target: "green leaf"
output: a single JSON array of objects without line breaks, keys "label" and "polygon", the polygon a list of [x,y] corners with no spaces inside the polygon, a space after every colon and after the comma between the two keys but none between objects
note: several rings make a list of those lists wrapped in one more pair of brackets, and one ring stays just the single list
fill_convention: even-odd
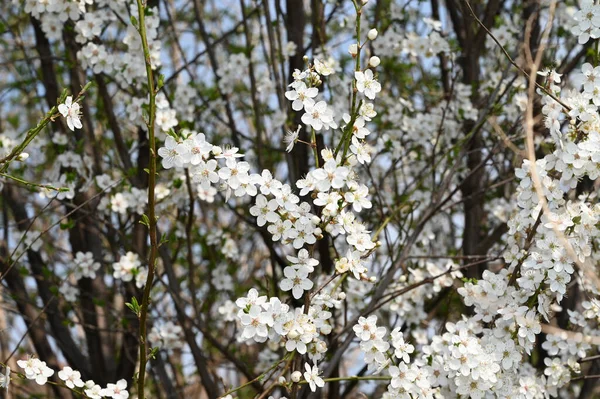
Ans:
[{"label": "green leaf", "polygon": [[65,222],[60,224],[60,229],[63,230],[67,230],[72,228],[75,226],[75,222],[74,221],[69,219]]},{"label": "green leaf", "polygon": [[125,303],[126,306],[135,314],[139,317],[140,312],[141,308],[136,298],[137,297],[132,297],[131,302],[129,303]]},{"label": "green leaf", "polygon": [[172,128],[167,131],[167,133],[168,135],[173,137],[174,139],[178,140],[179,138],[176,132],[172,129]]},{"label": "green leaf", "polygon": [[158,78],[158,82],[156,90],[158,92],[164,85],[165,76],[162,74],[160,74]]},{"label": "green leaf", "polygon": [[147,215],[145,214],[144,213],[141,217],[141,221],[140,219],[139,223],[144,225],[148,227],[149,227],[149,219]]},{"label": "green leaf", "polygon": [[163,234],[160,239],[159,246],[159,247],[166,243],[170,242],[169,241],[166,234]]},{"label": "green leaf", "polygon": [[149,358],[154,359],[156,359],[156,354],[158,353],[159,349],[158,347],[154,347],[156,348],[151,348],[149,355]]}]

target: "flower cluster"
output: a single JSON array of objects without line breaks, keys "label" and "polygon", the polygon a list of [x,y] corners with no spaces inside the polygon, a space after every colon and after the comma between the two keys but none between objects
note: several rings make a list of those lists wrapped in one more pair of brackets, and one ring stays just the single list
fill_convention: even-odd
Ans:
[{"label": "flower cluster", "polygon": [[576,36],[578,36],[578,40],[579,44],[586,44],[590,39],[596,39],[600,38],[600,6],[591,0],[586,0],[581,2],[581,9],[580,9],[574,13],[573,18],[576,22],[571,29],[571,33]]},{"label": "flower cluster", "polygon": [[154,326],[148,336],[149,340],[154,347],[158,347],[166,349],[176,349],[182,347],[181,337],[183,333],[182,327],[170,321],[159,326]]},{"label": "flower cluster", "polygon": [[[332,13],[336,29],[352,38],[347,50],[333,55],[322,42],[301,63],[289,58],[306,50],[276,23],[266,23],[271,7],[222,24],[238,27],[218,38],[204,10],[194,6],[204,47],[199,55],[177,36],[190,34],[176,4],[145,10],[150,66],[156,75],[156,154],[162,166],[149,191],[149,102],[145,84],[147,78],[138,20],[121,16],[138,14],[137,6],[118,0],[25,0],[23,8],[34,20],[36,48],[61,49],[63,39],[73,87],[82,73],[97,82],[98,101],[68,95],[55,109],[66,125],[36,143],[18,157],[25,175],[39,175],[61,189],[44,188],[21,209],[6,185],[7,212],[27,217],[41,209],[25,232],[22,220],[6,224],[10,247],[25,293],[49,279],[62,300],[56,310],[46,294],[40,302],[78,324],[77,298],[88,294],[107,308],[80,325],[63,326],[53,314],[47,331],[88,335],[90,328],[109,325],[122,316],[123,296],[144,288],[149,271],[143,254],[149,246],[141,234],[150,206],[155,206],[159,242],[157,278],[148,315],[149,345],[167,352],[166,361],[200,351],[211,357],[209,379],[219,376],[228,389],[239,376],[260,374],[263,389],[307,390],[317,392],[330,381],[353,380],[370,396],[373,382],[384,399],[449,397],[545,399],[578,395],[577,375],[589,369],[584,358],[594,351],[600,323],[599,285],[595,266],[600,260],[600,207],[597,190],[600,171],[600,65],[592,55],[565,77],[552,68],[537,72],[536,98],[528,98],[526,79],[502,68],[520,31],[520,17],[491,19],[473,42],[455,26],[461,15],[437,22],[440,12],[385,2],[385,23],[364,33],[360,28],[370,11],[367,0],[355,1],[356,23]],[[58,371],[33,357],[17,362],[25,377],[42,386],[50,381],[92,399],[128,399],[127,379],[103,386],[82,378],[83,369],[64,356],[70,363]],[[586,0],[577,12],[559,3],[555,23],[576,36],[560,35],[555,54],[576,40],[582,45],[600,37],[600,5]],[[3,123],[0,151],[5,158],[19,145],[19,135]],[[189,367],[171,367],[155,374],[178,382],[196,372]],[[520,130],[523,112],[532,110],[543,118],[533,133]],[[523,159],[521,138],[533,139],[535,159]],[[60,65],[64,60],[39,54],[29,66],[52,61]],[[111,334],[99,334],[98,341],[123,342]],[[53,200],[69,213],[53,214]],[[10,117],[7,124],[17,126],[25,116]],[[254,345],[242,352],[225,344]],[[228,129],[235,147],[223,144]],[[90,237],[78,238],[90,222]],[[8,386],[9,374],[0,377],[0,386]],[[89,294],[78,291],[93,280]],[[550,22],[546,6],[539,13]],[[228,373],[229,367],[238,367],[242,373]],[[499,13],[518,6],[506,4]],[[175,51],[160,51],[168,43]],[[43,88],[50,93],[55,81]]]},{"label": "flower cluster", "polygon": [[[109,398],[118,399],[125,399],[129,398],[129,393],[127,390],[127,382],[124,380],[119,380],[116,384],[108,383],[105,389],[91,380],[84,382],[81,378],[81,373],[67,366],[58,372],[58,378],[63,382],[65,387],[74,390],[83,391],[88,398],[93,399]],[[16,363],[23,369],[27,379],[35,380],[40,385],[46,384],[49,378],[54,375],[54,370],[48,367],[46,363],[36,358],[31,357],[26,360],[20,360]]]},{"label": "flower cluster", "polygon": [[136,285],[139,289],[146,283],[147,269],[141,262],[138,255],[130,251],[120,258],[118,262],[113,263],[113,278],[122,280],[124,282],[130,282],[135,278]]},{"label": "flower cluster", "polygon": [[26,378],[31,380],[35,380],[36,384],[42,385],[46,384],[48,378],[54,374],[54,370],[53,370],[46,365],[46,362],[45,362],[33,357],[26,360],[21,360],[17,361],[18,366],[24,370]]}]

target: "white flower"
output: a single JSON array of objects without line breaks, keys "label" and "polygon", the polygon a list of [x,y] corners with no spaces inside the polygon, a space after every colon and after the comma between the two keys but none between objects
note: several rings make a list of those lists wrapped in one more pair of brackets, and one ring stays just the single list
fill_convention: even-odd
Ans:
[{"label": "white flower", "polygon": [[[535,343],[536,337],[541,331],[541,325],[536,314],[534,310],[528,310],[525,315],[522,314],[516,317],[516,320],[519,327],[518,334],[519,339],[519,343],[524,346],[528,354],[530,353],[530,348],[531,344]],[[527,340],[530,344],[526,344]]]},{"label": "white flower", "polygon": [[305,105],[305,114],[302,115],[301,119],[304,124],[311,126],[318,131],[324,127],[327,129],[331,128],[336,128],[337,126],[333,119],[333,114],[332,110],[328,108],[327,104],[323,101],[320,101],[314,105],[308,104]]},{"label": "white flower", "polygon": [[80,106],[77,102],[73,103],[72,100],[73,100],[72,96],[68,96],[65,100],[64,104],[58,104],[58,110],[67,120],[67,124],[69,128],[74,132],[75,128],[80,129],[82,128],[82,124],[80,120]]},{"label": "white flower", "polygon": [[76,287],[71,286],[68,282],[65,282],[60,286],[59,291],[63,296],[67,302],[75,302],[77,297],[78,291]]},{"label": "white flower", "polygon": [[58,376],[61,380],[65,381],[65,385],[69,388],[73,389],[76,387],[80,388],[84,386],[84,382],[82,381],[80,372],[72,369],[71,367],[65,367],[60,371],[58,372]]},{"label": "white flower", "polygon": [[149,335],[149,340],[154,347],[160,347],[166,349],[171,349],[180,348],[183,344],[181,336],[183,332],[182,327],[177,325],[170,321],[169,321],[164,324],[159,326],[154,326],[151,331]]},{"label": "white flower", "polygon": [[316,59],[314,61],[315,70],[322,76],[326,76],[330,75],[335,72],[333,65],[334,64],[332,59],[331,58],[325,62],[321,62],[320,60]]},{"label": "white flower", "polygon": [[82,253],[84,252],[77,252],[75,257],[74,262],[76,266],[74,273],[75,278],[78,280],[83,277],[92,279],[96,277],[96,271],[101,267],[100,263],[94,261],[93,254],[90,252]]},{"label": "white flower", "polygon": [[249,174],[250,166],[247,162],[236,162],[236,160],[232,158],[226,159],[226,166],[220,169],[218,173],[219,177],[226,182],[229,187],[234,190],[238,188],[242,185],[248,184],[250,182],[250,178]]},{"label": "white flower", "polygon": [[127,390],[127,383],[125,379],[121,379],[115,384],[110,384],[112,383],[107,384],[107,388],[106,388],[101,391],[101,395],[115,399],[125,399],[129,398],[129,394]]},{"label": "white flower", "polygon": [[375,80],[373,74],[372,70],[368,69],[364,72],[359,71],[355,72],[356,86],[358,91],[365,94],[366,97],[372,100],[375,98],[376,94],[381,91],[381,84]]},{"label": "white flower", "polygon": [[132,281],[135,272],[141,265],[138,254],[128,251],[125,256],[122,256],[118,262],[113,263],[113,277],[116,279],[120,279],[126,282]]},{"label": "white flower", "polygon": [[147,280],[148,272],[147,268],[142,266],[141,266],[139,267],[138,267],[135,273],[135,277],[136,287],[142,289],[145,285]]},{"label": "white flower", "polygon": [[9,366],[5,366],[5,370],[3,375],[2,373],[0,376],[0,388],[6,388],[6,392],[8,392],[8,388],[11,380],[10,377],[11,370]]},{"label": "white flower", "polygon": [[366,121],[369,121],[377,115],[377,113],[374,109],[374,105],[371,103],[367,102],[363,102],[360,108],[359,109],[359,115],[363,117]]},{"label": "white flower", "polygon": [[363,341],[370,340],[372,335],[375,331],[377,327],[376,325],[377,321],[377,316],[372,315],[367,318],[360,316],[357,325],[353,326],[353,330],[357,336],[359,338]]},{"label": "white flower", "polygon": [[350,147],[351,152],[356,155],[356,158],[359,163],[363,164],[371,162],[371,153],[372,149],[369,145],[365,143],[360,141],[357,137],[353,136],[352,139],[352,143]]},{"label": "white flower", "polygon": [[305,367],[306,371],[303,375],[310,388],[312,392],[315,392],[317,387],[324,387],[324,381],[319,375],[319,370],[316,364],[312,367],[307,363],[305,363]]},{"label": "white flower", "polygon": [[330,190],[330,188],[339,189],[344,186],[350,172],[348,168],[343,166],[338,166],[336,160],[330,160],[325,163],[322,168],[314,170],[311,174],[316,181],[316,187],[321,193]]},{"label": "white flower", "polygon": [[205,162],[201,161],[193,168],[191,172],[192,176],[192,180],[197,183],[206,188],[210,187],[211,183],[216,184],[219,180],[219,176],[216,170],[218,164],[216,160],[212,159]]},{"label": "white flower", "polygon": [[305,249],[301,249],[298,253],[298,257],[288,256],[287,255],[287,259],[292,263],[294,267],[298,269],[303,268],[310,273],[314,271],[314,267],[318,265],[319,261],[315,259],[310,257],[309,252]]},{"label": "white flower", "polygon": [[236,304],[239,308],[243,310],[245,309],[249,309],[255,306],[259,307],[267,302],[267,296],[259,296],[258,291],[253,288],[249,290],[247,297],[243,297],[236,300]]},{"label": "white flower", "polygon": [[308,277],[308,273],[304,270],[297,270],[291,267],[286,267],[284,270],[285,279],[281,280],[280,286],[283,291],[288,291],[292,290],[293,297],[297,299],[301,298],[304,292],[309,290],[313,288],[313,283]]},{"label": "white flower", "polygon": [[34,380],[37,384],[42,385],[46,384],[48,378],[54,374],[54,370],[46,366],[46,362],[40,360],[36,358],[30,358],[26,360],[21,360],[17,361],[18,366],[24,369],[25,375],[27,379]]},{"label": "white flower", "polygon": [[349,245],[353,246],[359,251],[366,251],[374,248],[376,244],[371,239],[368,233],[364,232],[357,232],[348,235],[346,239]]},{"label": "white flower", "polygon": [[298,125],[298,128],[294,131],[287,131],[287,133],[284,138],[284,143],[288,144],[289,145],[285,148],[287,152],[291,152],[298,138],[300,130],[301,130],[301,125]]},{"label": "white flower", "polygon": [[101,386],[97,384],[93,381],[89,380],[85,382],[85,386],[84,393],[91,399],[101,399],[102,397],[102,390]]},{"label": "white flower", "polygon": [[[370,134],[370,131],[366,128],[365,127],[365,118],[359,116],[354,122],[352,130],[353,137],[356,137],[360,139],[364,139],[366,136]],[[350,115],[344,113],[343,118],[346,123],[350,123],[351,119]]]},{"label": "white flower", "polygon": [[198,133],[200,134],[195,134],[191,137],[185,140],[183,143],[189,147],[190,158],[189,162],[193,165],[197,165],[203,161],[210,153],[212,149],[212,145],[207,142],[203,133]]},{"label": "white flower", "polygon": [[165,169],[169,169],[173,167],[181,167],[189,160],[191,156],[189,147],[183,143],[179,143],[171,136],[167,136],[165,143],[165,147],[159,148],[157,152],[159,156],[163,157],[162,164]]},{"label": "white flower", "polygon": [[413,353],[415,349],[413,345],[405,342],[400,328],[396,328],[391,332],[392,340],[392,345],[395,349],[394,355],[399,359],[406,363],[410,363],[410,357],[409,355]]},{"label": "white flower", "polygon": [[304,82],[301,82],[295,86],[294,90],[287,91],[285,95],[288,100],[292,101],[292,109],[296,111],[300,111],[305,107],[309,105],[314,105],[315,101],[312,99],[318,95],[318,89],[314,87],[308,88]]},{"label": "white flower", "polygon": [[257,218],[257,225],[260,227],[264,226],[267,222],[273,223],[280,219],[280,216],[276,212],[278,205],[275,199],[269,200],[263,195],[259,194],[256,198],[256,204],[250,208],[249,213]]},{"label": "white flower", "polygon": [[242,332],[242,338],[247,339],[253,338],[259,342],[264,342],[268,335],[268,331],[267,324],[269,320],[269,317],[267,313],[261,311],[260,307],[254,305],[247,314],[241,311],[240,320],[245,329]]},{"label": "white flower", "polygon": [[126,197],[123,193],[117,193],[111,197],[110,202],[111,203],[110,208],[113,212],[119,213],[125,215],[129,206],[129,203]]}]

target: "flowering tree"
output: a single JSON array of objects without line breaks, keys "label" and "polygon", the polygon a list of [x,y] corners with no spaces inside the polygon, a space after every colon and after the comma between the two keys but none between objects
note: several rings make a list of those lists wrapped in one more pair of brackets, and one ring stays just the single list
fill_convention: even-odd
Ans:
[{"label": "flowering tree", "polygon": [[16,0],[0,4],[0,36],[3,45],[0,120],[1,243],[0,248],[0,354],[2,397],[17,398],[348,398],[361,394],[379,398],[507,398],[592,397],[600,369],[600,281],[598,274],[600,235],[599,179],[600,175],[600,6],[591,1],[343,0],[230,1],[174,0]]}]

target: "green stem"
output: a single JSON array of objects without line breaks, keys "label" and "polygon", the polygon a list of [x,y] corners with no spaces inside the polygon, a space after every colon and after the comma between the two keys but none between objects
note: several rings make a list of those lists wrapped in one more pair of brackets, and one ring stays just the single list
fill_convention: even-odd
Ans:
[{"label": "green stem", "polygon": [[226,392],[222,394],[219,398],[222,398],[226,396],[234,393],[252,384],[257,381],[261,381],[266,375],[276,368],[282,363],[288,360],[292,356],[292,352],[285,355],[283,359],[279,360],[270,366],[271,367],[255,378],[241,385]]},{"label": "green stem", "polygon": [[0,172],[0,176],[9,179],[13,180],[24,185],[33,187],[40,188],[62,192],[69,191],[69,189],[67,188],[58,188],[48,185],[40,184],[29,182],[25,180],[5,173]]},{"label": "green stem", "polygon": [[57,106],[55,106],[45,115],[44,119],[41,120],[37,126],[29,130],[26,134],[25,140],[20,144],[16,147],[15,147],[11,153],[2,159],[0,159],[0,164],[4,164],[0,169],[2,173],[6,172],[10,163],[19,156],[43,128],[47,126],[58,114]]},{"label": "green stem", "polygon": [[315,160],[315,164],[316,168],[319,168],[319,157],[316,138],[316,133],[314,128],[311,128],[312,133],[311,140],[311,146],[313,149]]},{"label": "green stem", "polygon": [[149,117],[148,124],[149,146],[149,168],[148,191],[148,224],[150,243],[150,252],[148,260],[148,273],[144,289],[139,315],[139,337],[140,341],[139,356],[140,357],[138,379],[137,381],[138,399],[144,399],[145,395],[144,391],[147,359],[147,350],[146,339],[147,331],[146,327],[150,295],[150,291],[152,287],[155,271],[155,264],[158,250],[157,227],[157,220],[155,212],[155,195],[156,177],[157,173],[156,169],[156,144],[155,140],[156,96],[153,73],[145,23],[145,7],[142,0],[137,0],[139,24],[138,29],[140,34],[145,62],[148,88],[149,94]]},{"label": "green stem", "polygon": [[[49,123],[55,120],[55,118],[59,116],[58,107],[54,106],[46,113],[43,119],[39,122],[37,126],[27,131],[24,141],[12,150],[11,153],[0,160],[0,172],[5,173],[8,169],[10,163],[18,157],[33,140]],[[74,102],[78,102],[91,85],[91,83],[87,83],[77,95]],[[62,92],[59,102],[63,102],[66,97],[66,91]],[[11,176],[3,176],[7,178]]]},{"label": "green stem", "polygon": [[347,272],[342,275],[342,276],[336,283],[331,291],[331,293],[334,293],[347,277],[348,276],[348,272]]},{"label": "green stem", "polygon": [[[351,117],[350,121],[347,125],[342,137],[334,153],[335,158],[343,146],[344,149],[342,159],[342,162],[345,157],[350,144],[354,126],[357,116],[358,110],[356,105],[357,99],[357,94],[356,79],[354,76],[352,86],[351,113],[350,112]],[[356,33],[357,49],[355,65],[355,72],[361,71],[360,66],[361,43],[360,38],[362,9],[357,3],[356,1],[353,1],[356,12]]]}]

